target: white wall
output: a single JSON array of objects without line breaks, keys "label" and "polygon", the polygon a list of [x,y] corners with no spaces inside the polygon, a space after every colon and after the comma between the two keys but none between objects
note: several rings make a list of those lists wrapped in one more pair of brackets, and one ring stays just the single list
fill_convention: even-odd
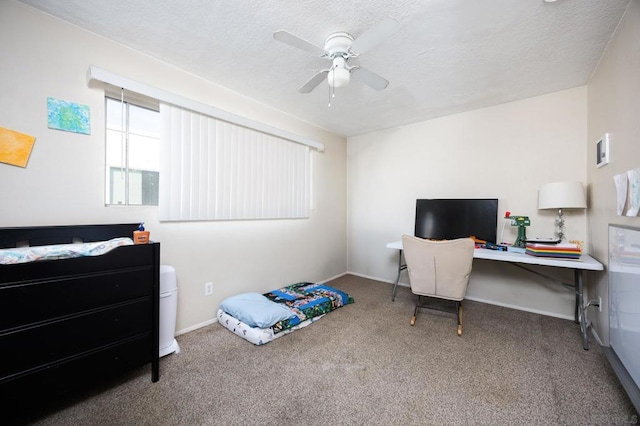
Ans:
[{"label": "white wall", "polygon": [[[385,247],[387,242],[399,240],[402,234],[413,234],[416,198],[499,198],[499,216],[508,210],[515,214],[529,216],[532,224],[527,230],[527,237],[553,237],[553,224],[557,211],[538,211],[537,206],[538,186],[549,182],[571,180],[586,182],[586,86],[547,95],[350,138],[348,144],[348,270],[353,273],[389,281],[395,280],[397,269],[397,253]],[[571,293],[562,287],[508,265],[485,261],[475,261],[468,293],[469,298],[573,319],[575,299]],[[586,212],[566,211],[568,239],[586,240]],[[572,283],[574,277],[566,271],[543,270],[543,273],[556,275]],[[514,242],[516,235],[516,228],[507,224],[504,240]],[[400,282],[409,283],[404,272]],[[498,239],[502,228],[499,220]]]},{"label": "white wall", "polygon": [[[346,268],[346,140],[184,72],[11,0],[0,2],[0,52],[3,56],[0,71],[0,126],[36,136],[36,142],[26,169],[0,163],[0,227],[133,222],[144,221],[152,239],[161,242],[161,262],[176,267],[179,289],[178,330],[188,329],[213,319],[218,305],[224,297],[244,291],[264,292],[276,287],[300,281],[318,281],[343,273]],[[184,223],[158,223],[156,207],[104,207],[104,201],[104,92],[98,85],[86,83],[86,71],[92,65],[276,127],[317,140],[325,144],[325,153],[312,153],[313,171],[313,209],[310,219],[298,220],[241,221]],[[91,106],[91,136],[47,129],[46,97],[53,97]],[[204,282],[214,281],[214,296],[204,297]]]},{"label": "white wall", "polygon": [[[537,210],[537,189],[541,183],[568,180],[589,181],[589,228],[584,212],[567,212],[569,238],[586,240],[588,249],[600,261],[606,262],[606,223],[613,222],[639,226],[636,218],[615,217],[611,176],[638,164],[640,123],[630,112],[639,110],[638,2],[633,2],[588,88],[588,135],[587,130],[587,89],[582,87],[516,102],[351,138],[348,153],[343,139],[160,62],[62,22],[12,0],[0,2],[0,51],[4,57],[0,71],[0,126],[31,134],[38,137],[27,169],[0,164],[0,226],[18,226],[128,222],[145,221],[155,240],[162,242],[162,261],[177,268],[180,290],[178,329],[183,330],[211,320],[221,298],[243,291],[265,291],[277,285],[302,280],[318,281],[348,271],[388,281],[394,281],[398,257],[384,245],[412,231],[416,197],[499,197],[501,214],[506,210],[532,217],[528,236],[551,236],[555,212]],[[158,223],[155,207],[104,207],[104,166],[103,93],[97,85],[86,83],[86,69],[93,65],[325,143],[325,153],[314,153],[314,209],[310,220],[180,223]],[[486,261],[475,262],[469,297],[569,318],[573,316],[573,298],[567,291],[525,272]],[[91,106],[92,134],[88,136],[50,130],[46,124],[46,96],[51,96]],[[593,143],[606,131],[612,132],[612,163],[595,170]],[[590,292],[606,301],[606,273],[600,274]],[[598,332],[608,341],[606,309],[595,319]],[[214,296],[203,297],[203,283],[215,282]],[[505,240],[513,241],[516,230],[507,225]],[[556,276],[559,271],[542,271]]]},{"label": "white wall", "polygon": [[[601,262],[607,264],[608,224],[612,223],[640,227],[640,217],[616,216],[616,201],[613,177],[630,169],[640,167],[640,3],[636,0],[631,2],[619,26],[588,85],[588,170],[589,190],[592,201],[589,211],[589,223],[591,250]],[[601,313],[592,308],[589,312],[590,318],[594,318],[594,326],[601,340],[607,346],[609,342],[608,297],[608,281],[606,272],[597,275],[594,285],[587,288],[591,299],[596,299],[599,295],[603,301],[603,308]],[[603,134],[608,132],[611,134],[610,149],[610,163],[600,168],[595,167],[595,144]]]}]

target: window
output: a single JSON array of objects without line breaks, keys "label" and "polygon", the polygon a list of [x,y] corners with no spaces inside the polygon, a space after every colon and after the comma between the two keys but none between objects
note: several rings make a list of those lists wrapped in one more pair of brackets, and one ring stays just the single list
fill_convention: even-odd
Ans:
[{"label": "window", "polygon": [[159,197],[160,142],[160,118],[158,110],[158,102],[141,97],[137,98],[130,94],[126,96],[114,93],[106,96],[106,192],[105,203],[109,205],[158,205]]},{"label": "window", "polygon": [[[158,204],[160,220],[208,220],[290,218],[308,217],[311,206],[311,181],[312,169],[310,148],[323,152],[325,144],[306,137],[198,102],[92,66],[88,70],[88,79],[106,84],[105,93],[113,99],[107,100],[107,133],[106,202],[117,204]],[[165,110],[160,127],[155,119],[138,124],[135,114],[156,116],[161,101]],[[158,165],[160,155],[153,152],[159,144],[162,151],[162,163]],[[162,128],[162,142],[158,143],[158,127]]]},{"label": "window", "polygon": [[161,196],[159,214],[161,220],[228,220],[249,219],[308,218],[310,209],[311,167],[309,147],[289,140],[175,106],[162,103],[160,109],[162,123],[161,142],[162,155],[161,170]]}]

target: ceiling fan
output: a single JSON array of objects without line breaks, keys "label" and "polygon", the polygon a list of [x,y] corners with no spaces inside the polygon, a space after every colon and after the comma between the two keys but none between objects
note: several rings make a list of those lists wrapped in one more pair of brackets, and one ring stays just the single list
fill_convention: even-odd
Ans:
[{"label": "ceiling fan", "polygon": [[348,32],[336,32],[328,35],[322,48],[285,30],[276,31],[273,35],[274,39],[331,61],[330,67],[320,71],[299,88],[300,93],[309,93],[326,78],[332,89],[345,86],[349,84],[351,77],[376,90],[383,90],[388,86],[389,82],[381,76],[358,65],[350,65],[349,60],[356,57],[383,42],[398,29],[399,25],[398,21],[392,18],[386,18],[366,31],[355,40]]}]

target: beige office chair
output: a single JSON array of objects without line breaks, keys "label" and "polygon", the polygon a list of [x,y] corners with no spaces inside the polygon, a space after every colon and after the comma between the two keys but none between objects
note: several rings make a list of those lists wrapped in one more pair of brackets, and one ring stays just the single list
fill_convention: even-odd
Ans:
[{"label": "beige office chair", "polygon": [[402,239],[404,255],[410,282],[411,290],[418,298],[411,321],[411,326],[415,324],[418,308],[426,308],[444,310],[440,307],[432,305],[421,305],[422,297],[446,299],[454,301],[458,322],[457,335],[462,336],[462,307],[461,302],[465,296],[472,267],[474,248],[474,241],[470,238],[438,241],[428,240],[407,235],[403,235]]}]

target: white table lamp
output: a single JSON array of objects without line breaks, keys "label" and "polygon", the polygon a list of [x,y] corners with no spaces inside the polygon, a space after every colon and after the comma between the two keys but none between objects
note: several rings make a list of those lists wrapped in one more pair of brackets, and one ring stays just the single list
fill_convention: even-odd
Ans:
[{"label": "white table lamp", "polygon": [[566,237],[565,234],[563,209],[583,209],[587,208],[584,188],[582,182],[558,182],[542,185],[539,189],[539,194],[538,209],[558,209],[558,216],[556,219],[556,235],[560,241],[565,241]]}]

